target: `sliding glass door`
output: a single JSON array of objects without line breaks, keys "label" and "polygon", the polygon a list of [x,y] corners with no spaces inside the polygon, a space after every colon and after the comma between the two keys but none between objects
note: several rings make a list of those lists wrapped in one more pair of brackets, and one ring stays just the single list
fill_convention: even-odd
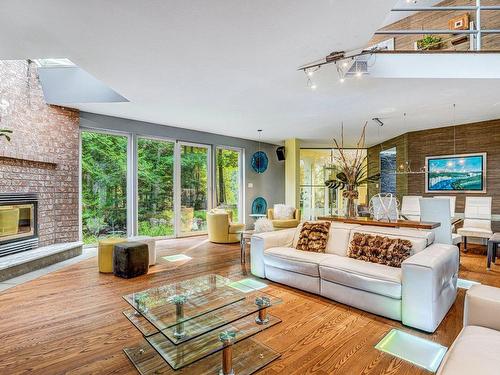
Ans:
[{"label": "sliding glass door", "polygon": [[82,236],[85,244],[96,244],[99,238],[108,237],[125,237],[127,233],[127,182],[128,136],[89,131],[82,131],[81,136],[81,202],[82,210],[81,214]]},{"label": "sliding glass door", "polygon": [[216,206],[232,212],[232,216],[233,222],[242,222],[242,192],[241,188],[242,184],[242,150],[240,149],[220,146],[216,148],[216,179],[215,183],[216,189]]},{"label": "sliding glass door", "polygon": [[206,218],[206,214],[211,204],[210,198],[211,194],[210,188],[210,147],[205,145],[178,142],[178,152],[179,157],[178,174],[179,194],[178,201],[179,207],[177,211],[181,214],[177,217],[178,229],[177,233],[181,236],[200,233],[205,233],[207,229]]},{"label": "sliding glass door", "polygon": [[[86,244],[96,244],[101,237],[124,237],[132,235],[143,235],[155,237],[170,237],[203,234],[207,232],[206,214],[209,209],[215,206],[223,207],[233,213],[233,222],[242,222],[243,214],[243,180],[243,153],[242,149],[220,146],[214,147],[215,155],[211,156],[212,146],[163,139],[86,130],[81,130],[81,174],[82,236]],[[211,174],[215,167],[215,175]]]},{"label": "sliding glass door", "polygon": [[137,142],[137,180],[138,234],[157,237],[174,236],[174,225],[175,221],[174,208],[174,149],[175,143],[170,141],[144,138],[139,138]]}]

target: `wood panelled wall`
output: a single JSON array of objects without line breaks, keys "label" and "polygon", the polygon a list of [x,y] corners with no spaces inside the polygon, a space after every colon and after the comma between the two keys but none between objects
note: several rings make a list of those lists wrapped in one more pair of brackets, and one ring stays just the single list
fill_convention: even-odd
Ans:
[{"label": "wood panelled wall", "polygon": [[[448,29],[448,21],[453,18],[459,17],[465,13],[469,14],[470,21],[475,21],[476,17],[475,12],[457,11],[436,11],[432,12],[418,12],[383,28],[383,30],[434,29]],[[422,35],[378,35],[373,38],[368,45],[370,46],[387,39],[395,37],[395,50],[414,50],[414,43],[423,37]],[[500,11],[483,11],[481,14],[482,29],[500,29]],[[442,38],[443,44],[442,49],[449,50],[465,51],[469,49],[470,44],[468,40],[466,42],[453,46],[451,40],[457,39],[458,35],[437,35]],[[500,35],[494,34],[490,34],[482,36],[482,50],[500,50]],[[446,0],[436,5],[439,6],[455,6],[476,5],[476,0]],[[499,5],[498,0],[482,0],[482,5]]]},{"label": "wood panelled wall", "polygon": [[[487,152],[487,179],[486,184],[487,192],[483,194],[474,194],[474,196],[484,195],[493,197],[493,214],[500,215],[500,119],[483,122],[411,132],[372,147],[368,149],[368,161],[370,166],[379,165],[379,154],[381,150],[396,146],[398,166],[408,160],[412,170],[418,170],[425,165],[425,156],[433,156]],[[434,194],[425,194],[425,178],[423,174],[416,174],[412,175],[399,175],[397,181],[397,190],[399,199],[405,194],[412,195],[432,196]],[[464,213],[465,196],[470,195],[465,193],[454,193],[457,197],[456,208],[457,213]],[[369,192],[370,197],[379,191],[374,184]],[[371,171],[377,171],[374,166]]]}]

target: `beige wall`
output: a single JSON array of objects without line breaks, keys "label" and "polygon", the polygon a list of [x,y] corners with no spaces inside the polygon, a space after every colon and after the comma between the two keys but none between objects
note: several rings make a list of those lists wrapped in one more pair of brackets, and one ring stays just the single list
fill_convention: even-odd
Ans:
[{"label": "beige wall", "polygon": [[290,139],[285,141],[285,157],[286,155],[285,164],[285,203],[295,207],[299,207],[300,195],[300,141],[297,139]]}]

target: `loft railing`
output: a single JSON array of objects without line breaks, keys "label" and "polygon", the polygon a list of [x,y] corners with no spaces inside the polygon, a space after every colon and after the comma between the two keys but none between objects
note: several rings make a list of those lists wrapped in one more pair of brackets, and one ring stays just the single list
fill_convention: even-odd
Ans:
[{"label": "loft railing", "polygon": [[[468,25],[467,29],[460,30],[458,29],[382,29],[377,31],[374,35],[455,35],[466,35],[471,37],[469,50],[477,51],[481,51],[482,47],[482,39],[483,35],[500,34],[500,29],[482,28],[481,16],[484,11],[500,11],[500,6],[482,5],[480,0],[476,0],[476,5],[452,6],[417,6],[398,8],[393,8],[391,12],[444,12],[463,11],[474,12],[475,20]],[[500,13],[498,13],[498,23],[500,26]]]}]

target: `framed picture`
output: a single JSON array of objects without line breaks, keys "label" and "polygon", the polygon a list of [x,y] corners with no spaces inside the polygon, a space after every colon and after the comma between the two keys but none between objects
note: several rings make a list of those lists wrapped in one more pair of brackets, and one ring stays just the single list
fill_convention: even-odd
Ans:
[{"label": "framed picture", "polygon": [[443,193],[449,192],[480,193],[486,193],[486,153],[477,153],[473,154],[451,155],[426,157],[426,168],[427,172],[425,181],[426,185],[425,192],[430,193],[440,192]]},{"label": "framed picture", "polygon": [[460,16],[453,18],[448,21],[448,28],[451,30],[468,30],[469,28],[469,21],[470,23],[469,14],[467,13]]}]

